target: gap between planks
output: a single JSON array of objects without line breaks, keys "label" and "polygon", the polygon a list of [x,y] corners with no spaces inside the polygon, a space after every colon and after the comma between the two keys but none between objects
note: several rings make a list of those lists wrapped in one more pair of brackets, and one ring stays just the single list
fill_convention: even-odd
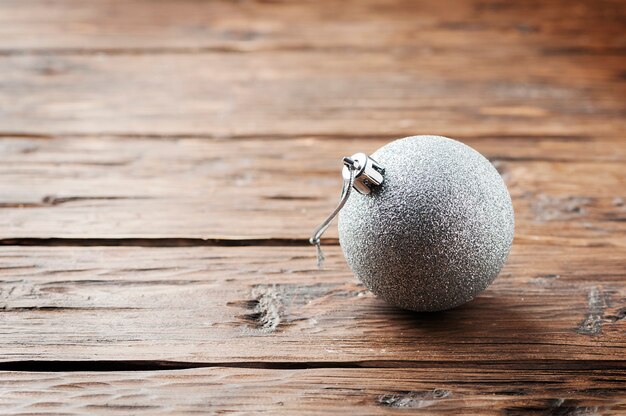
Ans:
[{"label": "gap between planks", "polygon": [[[274,238],[242,239],[231,239],[211,238],[207,239],[199,238],[6,238],[0,240],[0,246],[50,246],[71,247],[75,246],[84,247],[98,246],[111,247],[119,246],[142,247],[244,247],[251,246],[274,247],[291,247],[312,246],[307,239]],[[322,240],[322,245],[335,246],[339,244],[338,239],[329,238]]]},{"label": "gap between planks", "polygon": [[[234,368],[280,370],[335,369],[364,368],[380,368],[384,369],[405,368],[421,369],[430,368],[459,368],[459,361],[425,361],[401,360],[324,361],[270,361],[216,362],[196,362],[153,360],[78,360],[74,361],[34,360],[26,361],[12,361],[0,363],[0,371],[39,372],[105,372],[182,370],[200,368]],[[512,361],[508,360],[496,361],[466,361],[462,363],[463,367],[469,367],[486,369],[575,371],[586,370],[626,370],[626,360],[554,360]]]},{"label": "gap between planks", "polygon": [[[367,52],[372,50],[372,48],[343,47],[333,48],[326,47],[320,48],[303,45],[295,45],[291,46],[269,47],[258,48],[260,47],[215,46],[199,47],[179,47],[131,48],[61,48],[43,49],[39,48],[21,49],[0,49],[0,57],[25,56],[100,56],[104,55],[115,56],[162,55],[185,55],[233,53],[285,52],[294,51],[300,52],[313,51],[343,51],[348,50],[352,52]],[[553,54],[548,49],[547,54]]]},{"label": "gap between planks", "polygon": [[[189,55],[230,53],[235,54],[245,54],[269,52],[326,52],[349,53],[367,53],[380,52],[382,48],[378,47],[340,46],[336,47],[328,46],[315,46],[304,44],[295,45],[269,46],[262,47],[256,46],[249,47],[232,45],[192,47],[119,48],[53,48],[49,49],[37,48],[13,49],[0,49],[0,57],[25,56],[100,56],[104,55],[115,56],[168,55]],[[557,47],[553,48],[540,48],[539,53],[545,56],[589,55],[594,56],[622,56],[626,54],[626,48],[620,47]]]},{"label": "gap between planks", "polygon": [[[239,140],[260,141],[280,141],[313,140],[328,141],[337,140],[371,142],[389,142],[413,135],[406,132],[401,132],[382,134],[359,134],[355,135],[342,133],[330,134],[303,133],[299,134],[243,134],[225,135],[206,133],[183,132],[174,134],[162,134],[150,132],[140,133],[113,133],[103,132],[95,134],[70,132],[58,134],[51,134],[23,132],[0,131],[0,140],[23,139],[36,140],[91,139],[165,141],[193,140],[220,141],[235,141]],[[452,138],[465,144],[471,145],[475,142],[494,140],[510,141],[520,140],[532,143],[545,141],[571,143],[592,143],[597,140],[594,136],[574,134],[485,134],[471,135],[447,131],[434,134]],[[488,157],[491,163],[512,162],[544,162],[561,163],[578,162],[594,164],[606,164],[607,160],[593,157],[587,158],[575,158],[547,156],[517,156],[509,154],[493,154]],[[620,142],[622,136],[608,137],[604,136],[603,139]]]},{"label": "gap between planks", "polygon": [[[0,131],[0,138],[5,139],[64,139],[84,138],[141,139],[151,140],[156,139],[169,140],[192,139],[223,140],[249,140],[253,139],[264,140],[332,139],[359,140],[393,140],[404,137],[407,133],[403,132],[380,134],[347,134],[343,133],[331,134],[308,133],[292,134],[241,134],[223,135],[219,134],[186,132],[162,134],[149,132],[137,133],[104,132],[96,133],[87,133],[69,132],[50,134],[27,132]],[[457,140],[475,140],[488,139],[544,141],[546,140],[567,142],[592,141],[594,136],[575,134],[481,134],[476,135],[460,134],[449,134]],[[616,136],[618,140],[622,136]]]},{"label": "gap between planks", "polygon": [[[93,238],[49,237],[20,237],[18,238],[0,238],[0,246],[30,246],[53,247],[191,247],[310,247],[314,250],[314,246],[310,243],[308,238],[262,238],[240,239],[218,238],[192,238],[174,237],[152,238]],[[533,236],[521,235],[516,235],[514,245],[536,244],[543,245],[564,245],[578,247],[612,247],[622,248],[623,244],[606,242],[588,242],[581,239],[571,238],[537,238]],[[339,246],[339,239],[330,237],[321,239],[322,248],[334,246]]]}]

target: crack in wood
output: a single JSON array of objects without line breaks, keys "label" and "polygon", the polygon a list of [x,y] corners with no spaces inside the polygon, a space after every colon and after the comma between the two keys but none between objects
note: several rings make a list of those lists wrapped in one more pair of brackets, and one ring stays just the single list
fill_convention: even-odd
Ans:
[{"label": "crack in wood", "polygon": [[583,217],[587,214],[586,207],[592,203],[592,199],[587,197],[574,196],[562,197],[556,197],[545,194],[541,194],[536,196],[531,205],[536,220],[540,222],[555,221],[567,221]]},{"label": "crack in wood", "polygon": [[41,202],[0,202],[0,208],[40,208],[56,206],[72,202],[91,201],[129,200],[137,200],[152,199],[151,197],[137,196],[84,196],[58,197],[49,195],[42,198]]},{"label": "crack in wood", "polygon": [[[237,239],[210,238],[206,239],[200,238],[120,238],[61,238],[57,237],[45,238],[39,238],[29,237],[27,238],[8,238],[0,239],[0,246],[63,246],[67,247],[114,246],[159,247],[234,247],[255,246],[288,247],[311,246],[307,238],[296,239],[290,238],[271,238]],[[339,245],[337,238],[322,239],[322,244],[327,245]]]},{"label": "crack in wood", "polygon": [[[113,56],[169,55],[210,54],[216,53],[223,54],[235,54],[273,52],[286,51],[296,51],[300,52],[315,51],[334,49],[346,49],[344,48],[321,48],[310,45],[303,45],[278,46],[276,47],[257,47],[229,45],[224,45],[193,47],[170,47],[118,48],[62,48],[60,47],[47,49],[39,48],[11,49],[0,49],[0,56],[4,57],[21,56],[100,56],[104,55]],[[372,51],[372,48],[354,48],[365,51]]]},{"label": "crack in wood", "polygon": [[588,296],[588,312],[586,318],[582,321],[577,330],[578,334],[591,335],[597,335],[602,333],[602,321],[604,317],[605,302],[604,299],[603,294],[598,287],[595,286],[590,289]]},{"label": "crack in wood", "polygon": [[275,287],[256,287],[252,293],[253,299],[247,302],[247,306],[253,306],[253,312],[240,316],[245,320],[253,324],[253,328],[265,333],[270,333],[275,331],[282,322],[285,314],[285,306],[283,302],[282,295]]},{"label": "crack in wood", "polygon": [[305,305],[314,299],[329,295],[334,295],[338,293],[336,286],[324,284],[306,285],[280,284],[276,285],[258,285],[253,288],[251,294],[252,299],[227,303],[227,306],[239,307],[252,311],[238,316],[252,329],[265,333],[271,333],[281,328],[299,321],[305,321],[309,318],[293,316],[288,309],[292,306],[301,306]]},{"label": "crack in wood", "polygon": [[507,416],[519,416],[532,414],[536,415],[567,416],[592,416],[598,414],[599,407],[595,406],[581,406],[581,401],[561,398],[554,398],[550,399],[547,399],[541,403],[535,403],[524,406],[514,406],[503,409],[503,414]]},{"label": "crack in wood", "polygon": [[142,308],[130,307],[81,307],[59,306],[18,306],[14,307],[3,305],[0,309],[0,313],[5,312],[27,312],[31,311],[54,312],[77,311],[99,311],[99,310],[111,312],[112,311],[124,311],[139,310]]},{"label": "crack in wood", "polygon": [[531,393],[532,391],[533,390],[527,387],[517,387],[515,388],[509,388],[495,391],[494,394],[509,396],[525,396]]},{"label": "crack in wood", "polygon": [[314,196],[290,195],[272,195],[268,196],[264,196],[263,199],[271,200],[288,201],[307,201],[318,200],[319,198]]},{"label": "crack in wood", "polygon": [[626,54],[626,47],[596,47],[574,46],[558,47],[542,48],[541,53],[547,56],[573,56],[580,55],[603,56],[622,56]]},{"label": "crack in wood", "polygon": [[612,322],[615,322],[620,321],[626,319],[626,307],[622,308],[620,308],[616,313],[611,315],[606,315],[608,316],[604,317]]},{"label": "crack in wood", "polygon": [[449,390],[439,389],[433,389],[435,390],[421,391],[407,391],[390,394],[382,395],[378,397],[378,404],[385,407],[398,408],[411,408],[415,409],[424,408],[431,406],[443,399],[450,397],[452,394]]}]

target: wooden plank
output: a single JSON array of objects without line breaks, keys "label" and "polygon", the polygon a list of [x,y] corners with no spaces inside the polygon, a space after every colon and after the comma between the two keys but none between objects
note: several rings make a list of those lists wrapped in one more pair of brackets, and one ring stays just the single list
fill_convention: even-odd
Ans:
[{"label": "wooden plank", "polygon": [[624,7],[615,1],[581,2],[572,8],[564,0],[538,6],[527,2],[505,6],[496,2],[333,2],[320,9],[314,2],[233,4],[228,2],[96,2],[56,1],[53,7],[36,2],[8,1],[0,4],[0,46],[3,87],[0,91],[0,132],[31,134],[85,133],[148,134],[168,135],[185,133],[215,136],[320,134],[333,135],[409,135],[418,132],[454,135],[573,135],[600,134],[622,137],[625,129],[623,34]]},{"label": "wooden plank", "polygon": [[584,362],[591,368],[604,362],[625,360],[626,250],[618,248],[515,244],[506,268],[493,285],[473,302],[455,310],[434,314],[416,314],[394,309],[372,295],[352,277],[337,246],[327,248],[326,269],[316,270],[314,249],[307,247],[194,247],[172,248],[111,247],[0,247],[0,331],[0,361],[6,363],[27,361],[132,360],[167,361],[210,364],[242,362],[299,363],[322,362],[331,365],[408,365],[412,362],[526,362],[531,363]]},{"label": "wooden plank", "polygon": [[618,370],[575,370],[557,371],[549,369],[532,370],[466,366],[462,369],[442,366],[423,368],[399,369],[334,369],[276,370],[225,368],[198,369],[179,371],[94,373],[28,373],[10,372],[0,373],[1,411],[5,414],[51,412],[70,415],[92,413],[174,414],[265,412],[272,414],[343,414],[382,415],[404,410],[437,415],[462,415],[473,414],[496,415],[556,414],[575,415],[622,415],[626,410],[624,371]]},{"label": "wooden plank", "polygon": [[[0,244],[0,259],[0,413],[169,413],[265,411],[271,413],[351,412],[382,415],[403,407],[435,414],[621,414],[625,412],[626,351],[626,147],[624,29],[626,8],[620,1],[534,1],[506,4],[499,1],[355,1],[301,2],[8,0],[0,3]],[[358,150],[372,151],[390,139],[417,133],[437,133],[459,138],[487,155],[501,171],[513,194],[518,226],[511,259],[495,284],[473,302],[454,311],[425,315],[396,310],[371,295],[350,273],[337,246],[327,246],[326,270],[316,270],[314,249],[299,246],[332,207],[339,187],[338,158]],[[23,247],[29,243],[63,247]],[[99,247],[120,244],[150,247]],[[239,244],[270,246],[218,247]],[[328,242],[337,244],[334,229]]]},{"label": "wooden plank", "polygon": [[330,51],[265,51],[252,54],[222,53],[170,55],[90,55],[0,56],[3,87],[0,91],[0,132],[27,134],[155,134],[162,135],[193,134],[216,136],[286,135],[314,134],[335,136],[410,135],[417,132],[462,135],[583,135],[622,136],[626,128],[624,117],[626,85],[619,76],[626,68],[626,61],[620,56],[600,56],[586,54],[548,55],[542,53],[514,55],[485,48],[472,55],[460,48],[438,53],[402,53],[398,56],[387,51],[357,51],[347,54]]},{"label": "wooden plank", "polygon": [[[340,157],[358,151],[372,152],[387,140],[353,140],[307,137],[287,140],[273,139],[208,140],[196,139],[159,140],[132,138],[89,138],[34,139],[16,138],[0,142],[3,163],[0,167],[0,238],[80,238],[84,239],[141,238],[292,239],[304,242],[314,228],[334,207],[340,187]],[[507,181],[516,211],[518,241],[536,241],[548,244],[626,246],[626,148],[621,141],[606,139],[567,140],[560,138],[535,139],[530,146],[525,138],[511,139],[511,146],[503,146],[498,138],[470,138],[465,141],[494,161]],[[337,238],[336,227],[332,227],[326,237]]]},{"label": "wooden plank", "polygon": [[497,48],[502,45],[526,43],[567,49],[573,47],[602,51],[623,48],[623,21],[626,11],[619,0],[578,1],[575,8],[567,0],[533,1],[505,3],[495,0],[392,1],[368,0],[327,0],[321,8],[317,2],[253,1],[238,3],[225,0],[202,2],[192,0],[134,1],[101,0],[86,2],[79,0],[5,0],[0,3],[0,47],[3,52],[43,52],[49,50],[62,52],[74,49],[83,53],[102,51],[108,52],[157,53],[164,50],[200,51],[210,48],[241,51],[272,49],[352,48],[383,49],[407,47],[469,47],[482,50],[484,45]]}]

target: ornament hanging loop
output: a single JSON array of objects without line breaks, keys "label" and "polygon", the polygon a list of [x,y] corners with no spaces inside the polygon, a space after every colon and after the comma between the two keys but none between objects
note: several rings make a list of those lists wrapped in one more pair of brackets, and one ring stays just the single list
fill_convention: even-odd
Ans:
[{"label": "ornament hanging loop", "polygon": [[374,160],[363,153],[357,153],[349,157],[344,157],[342,161],[344,165],[342,172],[343,184],[339,203],[329,216],[317,227],[309,240],[310,244],[315,245],[317,249],[317,262],[318,268],[322,267],[324,256],[321,247],[321,237],[327,229],[332,221],[338,214],[347,201],[353,188],[362,194],[366,195],[370,194],[375,187],[383,183],[383,179],[384,169]]}]

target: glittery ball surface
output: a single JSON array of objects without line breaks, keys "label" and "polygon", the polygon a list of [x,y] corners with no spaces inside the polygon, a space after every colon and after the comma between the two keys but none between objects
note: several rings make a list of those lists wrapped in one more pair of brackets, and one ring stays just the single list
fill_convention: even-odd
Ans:
[{"label": "glittery ball surface", "polygon": [[514,235],[514,214],[511,199],[503,179],[489,161],[475,150],[455,140],[438,136],[414,136],[390,142],[371,155],[385,170],[383,183],[367,196],[353,192],[339,215],[339,239],[347,262],[357,277],[375,294],[391,304],[401,308],[417,311],[435,311],[453,308],[471,300],[494,280],[506,261]]}]

